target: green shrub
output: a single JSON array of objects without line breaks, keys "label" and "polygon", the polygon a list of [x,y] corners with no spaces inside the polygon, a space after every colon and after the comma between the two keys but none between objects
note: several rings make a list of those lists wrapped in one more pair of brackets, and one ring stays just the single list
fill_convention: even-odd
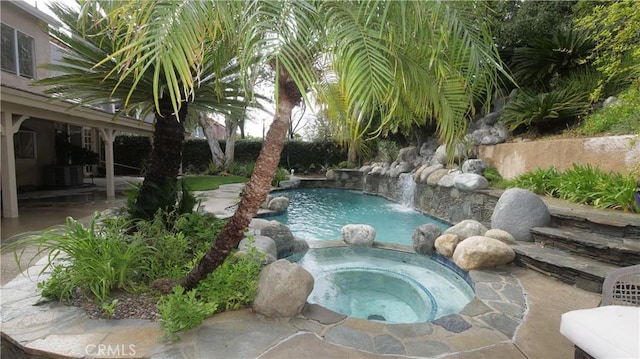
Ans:
[{"label": "green shrub", "polygon": [[619,95],[617,103],[609,107],[600,109],[587,117],[583,122],[580,132],[585,135],[593,136],[594,135],[604,134],[613,135],[632,134],[640,132],[640,84],[635,84],[630,87]]},{"label": "green shrub", "polygon": [[557,90],[547,93],[541,93],[523,92],[519,93],[515,100],[509,102],[505,107],[500,121],[512,131],[520,127],[530,128],[535,127],[539,129],[556,128],[562,128],[586,113],[589,104],[584,93],[578,93],[568,90]]},{"label": "green shrub", "polygon": [[276,171],[272,184],[273,187],[278,187],[280,182],[289,178],[289,172],[285,169],[281,167],[279,167]]},{"label": "green shrub", "polygon": [[175,286],[172,293],[162,297],[158,304],[158,308],[160,313],[160,321],[164,330],[168,332],[169,337],[174,340],[179,337],[174,333],[190,329],[201,324],[203,320],[212,314],[217,310],[216,304],[203,302],[196,297],[198,291],[194,290],[186,292],[182,286]]},{"label": "green shrub", "polygon": [[243,177],[250,178],[253,172],[255,166],[255,162],[234,162],[229,164],[226,171],[230,174]]},{"label": "green shrub", "polygon": [[[14,243],[12,247],[16,248],[25,245],[37,245],[37,251],[29,263],[42,254],[48,255],[48,262],[41,272],[52,270],[52,277],[39,285],[45,298],[69,299],[78,287],[84,295],[91,294],[102,303],[113,288],[131,289],[139,284],[140,274],[148,270],[147,264],[143,259],[152,255],[153,250],[138,238],[122,236],[122,231],[130,224],[122,220],[115,220],[100,222],[100,214],[95,212],[86,228],[79,222],[70,217],[67,218],[65,226],[47,231],[41,235],[29,237]],[[24,251],[14,253],[19,264]]]},{"label": "green shrub", "polygon": [[495,167],[489,166],[484,170],[483,175],[488,181],[490,187],[497,188],[508,188],[510,181],[505,180]]},{"label": "green shrub", "polygon": [[636,184],[633,175],[624,175],[612,172],[605,173],[598,169],[589,165],[580,165],[574,164],[572,168],[560,173],[554,168],[538,169],[530,173],[523,174],[512,181],[513,186],[528,189],[536,193],[564,199],[570,202],[591,205],[598,208],[616,209],[631,212],[639,212],[640,209],[636,207],[634,196],[636,189]]},{"label": "green shrub", "polygon": [[399,149],[397,144],[395,141],[387,140],[381,140],[376,141],[377,147],[377,153],[376,160],[391,163],[396,160],[399,153]]},{"label": "green shrub", "polygon": [[[158,211],[167,214],[182,214],[192,212],[199,202],[199,200],[191,191],[185,181],[180,181],[168,179],[160,186],[153,186],[153,193],[145,208],[138,208],[136,204],[142,184],[129,183],[132,187],[128,190],[124,190],[127,198],[123,211],[129,218],[136,219],[149,220],[153,218]],[[169,222],[171,218],[167,217],[164,221]]]}]

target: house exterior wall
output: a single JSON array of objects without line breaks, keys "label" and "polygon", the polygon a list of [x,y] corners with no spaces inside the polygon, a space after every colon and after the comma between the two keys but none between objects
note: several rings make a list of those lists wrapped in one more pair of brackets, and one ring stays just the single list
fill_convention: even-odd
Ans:
[{"label": "house exterior wall", "polygon": [[[41,79],[49,76],[49,71],[41,68],[38,65],[49,62],[51,58],[51,52],[48,34],[42,30],[43,21],[21,9],[10,1],[2,1],[1,22],[6,25],[18,30],[34,39],[34,57],[36,69],[35,79]],[[3,85],[26,90],[32,92],[41,92],[41,89],[29,86],[32,80],[8,72],[2,71],[1,81]]]}]

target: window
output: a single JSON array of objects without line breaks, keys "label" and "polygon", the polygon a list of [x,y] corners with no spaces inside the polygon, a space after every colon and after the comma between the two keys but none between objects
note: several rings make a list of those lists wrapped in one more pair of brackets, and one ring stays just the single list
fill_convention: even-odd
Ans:
[{"label": "window", "polygon": [[19,130],[14,136],[14,146],[15,158],[20,159],[36,159],[36,134],[34,131],[26,130]]},{"label": "window", "polygon": [[31,37],[4,24],[1,24],[1,66],[2,70],[15,74],[22,77],[33,79],[35,74],[34,39]]}]

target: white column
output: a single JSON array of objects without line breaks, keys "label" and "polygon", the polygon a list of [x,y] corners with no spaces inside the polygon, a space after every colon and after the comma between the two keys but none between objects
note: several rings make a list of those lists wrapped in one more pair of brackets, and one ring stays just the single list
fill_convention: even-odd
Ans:
[{"label": "white column", "polygon": [[103,140],[105,141],[105,161],[106,173],[107,195],[107,199],[113,199],[115,196],[114,164],[113,144],[116,136],[116,130],[110,129],[105,129],[101,128],[99,130]]},{"label": "white column", "polygon": [[19,216],[18,209],[16,175],[14,145],[13,136],[15,132],[12,119],[12,113],[8,112],[2,112],[0,121],[1,129],[1,143],[0,147],[1,167],[2,202],[3,208],[3,217],[10,218],[15,218]]}]

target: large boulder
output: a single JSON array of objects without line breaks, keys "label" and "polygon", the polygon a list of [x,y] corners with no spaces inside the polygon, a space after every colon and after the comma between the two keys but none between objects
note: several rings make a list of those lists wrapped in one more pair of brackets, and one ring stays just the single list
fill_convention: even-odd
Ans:
[{"label": "large boulder", "polygon": [[454,178],[462,173],[458,170],[450,170],[448,174],[444,176],[438,181],[437,185],[441,187],[443,187],[450,188],[454,186]]},{"label": "large boulder", "polygon": [[487,166],[486,164],[483,160],[479,159],[469,159],[465,161],[464,161],[461,168],[463,173],[473,173],[478,175],[482,175]]},{"label": "large boulder", "polygon": [[446,233],[436,238],[435,243],[435,248],[437,252],[446,257],[451,258],[455,250],[455,249],[459,242],[459,238],[456,234]]},{"label": "large boulder", "polygon": [[[443,165],[438,163],[434,165],[430,165],[422,170],[420,173],[419,181],[420,183],[424,183],[426,182],[428,177],[436,171],[441,169],[445,169]],[[418,180],[414,182],[418,183]]]},{"label": "large boulder", "polygon": [[417,147],[413,146],[409,147],[407,147],[400,149],[398,155],[395,161],[399,163],[404,162],[411,163],[415,162],[415,161],[419,155],[419,151]]},{"label": "large boulder", "polygon": [[344,242],[351,245],[362,246],[372,246],[375,239],[376,233],[375,228],[369,225],[363,224],[349,224],[342,227],[342,238]]},{"label": "large boulder", "polygon": [[[454,150],[453,156],[454,162],[459,163],[466,157],[467,153],[467,149],[466,145],[460,142],[455,145]],[[448,163],[447,158],[447,145],[442,145],[437,148],[434,156],[435,160],[439,163],[445,165]]]},{"label": "large boulder", "polygon": [[551,222],[550,212],[544,202],[535,194],[531,191],[519,188],[512,188],[505,191],[499,199],[494,209],[491,219],[491,227],[495,229],[501,229],[511,234],[518,241],[534,241],[530,229],[536,227],[542,227],[549,226]]},{"label": "large boulder", "polygon": [[435,246],[435,240],[442,234],[441,229],[437,226],[433,224],[425,224],[420,226],[415,229],[412,235],[412,240],[414,251],[417,253],[425,255],[430,255],[433,253]]},{"label": "large boulder", "polygon": [[471,191],[483,189],[487,189],[489,185],[487,179],[479,174],[471,173],[463,173],[458,175],[453,178],[453,186],[458,189],[464,191]]},{"label": "large boulder", "polygon": [[270,317],[293,317],[300,314],[304,306],[309,295],[313,289],[314,279],[310,273],[298,265],[290,262],[284,259],[281,259],[265,267],[262,271],[259,277],[257,294],[252,306],[254,311],[263,315]]},{"label": "large boulder", "polygon": [[441,179],[445,176],[449,174],[449,170],[447,169],[441,168],[443,169],[438,169],[434,171],[427,177],[426,182],[428,185],[432,186],[436,186],[440,180]]},{"label": "large boulder", "polygon": [[513,236],[507,232],[503,230],[499,229],[489,229],[485,234],[485,236],[499,240],[507,244],[515,244],[515,240]]},{"label": "large boulder", "polygon": [[515,258],[515,253],[511,247],[504,243],[496,239],[482,236],[472,236],[459,243],[456,247],[452,258],[455,264],[462,269],[467,271],[477,269],[491,268],[512,262]]},{"label": "large boulder", "polygon": [[453,234],[457,235],[460,241],[463,241],[467,238],[474,236],[482,236],[486,233],[488,229],[481,223],[475,220],[468,219],[464,220],[449,228],[443,233],[448,234]]},{"label": "large boulder", "polygon": [[265,263],[271,263],[275,261],[277,257],[277,249],[275,241],[272,238],[260,235],[256,235],[251,238],[245,238],[238,244],[238,249],[247,251],[251,248],[256,248],[257,250],[265,255]]},{"label": "large boulder", "polygon": [[268,205],[268,209],[273,211],[279,213],[286,211],[290,203],[290,200],[286,197],[276,197],[272,199],[271,200]]},{"label": "large boulder", "polygon": [[277,249],[277,258],[283,258],[291,254],[294,240],[294,237],[289,228],[278,221],[270,221],[262,219],[253,219],[250,224],[249,228],[254,234],[266,236],[271,238],[275,241]]}]

